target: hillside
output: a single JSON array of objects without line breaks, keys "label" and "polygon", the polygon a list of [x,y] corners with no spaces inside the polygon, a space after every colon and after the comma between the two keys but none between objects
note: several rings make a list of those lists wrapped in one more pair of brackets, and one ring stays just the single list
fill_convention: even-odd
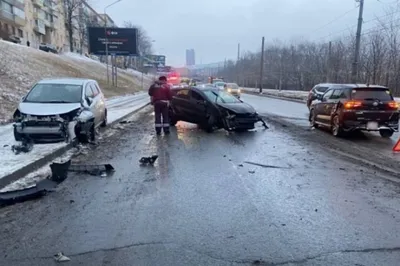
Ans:
[{"label": "hillside", "polygon": [[[2,41],[0,41],[0,122],[3,122],[11,118],[12,114],[21,98],[33,84],[43,78],[54,77],[80,77],[91,78],[97,80],[105,93],[106,97],[133,93],[141,90],[141,73],[131,70],[124,70],[118,69],[118,87],[107,86],[106,65],[92,59],[76,54],[69,53],[58,55],[41,51],[37,49]],[[144,75],[144,84],[146,88],[152,80],[151,76]],[[110,75],[110,84],[111,82],[111,73]]]}]

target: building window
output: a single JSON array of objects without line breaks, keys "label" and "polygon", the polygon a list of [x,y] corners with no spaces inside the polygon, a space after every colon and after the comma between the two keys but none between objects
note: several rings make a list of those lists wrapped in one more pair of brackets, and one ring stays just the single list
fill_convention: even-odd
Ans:
[{"label": "building window", "polygon": [[13,10],[14,15],[15,15],[23,19],[25,19],[25,14],[24,10],[18,8],[17,9],[14,5]]},{"label": "building window", "polygon": [[15,35],[16,35],[16,31],[14,26],[12,26],[12,34]]},{"label": "building window", "polygon": [[20,29],[18,29],[18,35],[19,37],[24,38],[24,35],[22,30]]}]

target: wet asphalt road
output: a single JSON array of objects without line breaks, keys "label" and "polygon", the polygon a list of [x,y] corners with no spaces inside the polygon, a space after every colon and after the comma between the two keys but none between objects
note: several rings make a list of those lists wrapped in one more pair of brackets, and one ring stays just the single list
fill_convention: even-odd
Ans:
[{"label": "wet asphalt road", "polygon": [[[310,145],[279,124],[271,124],[271,129],[239,134],[228,134],[223,131],[208,134],[189,124],[179,122],[170,136],[152,136],[152,115],[146,114],[141,117],[141,122],[134,122],[105,140],[87,155],[75,159],[85,163],[112,163],[117,171],[113,176],[104,178],[85,175],[72,175],[54,192],[41,199],[0,209],[0,265],[57,265],[51,256],[61,251],[72,259],[64,265],[378,265],[400,265],[400,187],[398,183],[389,181],[381,173],[343,160],[316,146]],[[160,155],[154,167],[140,167],[138,161],[141,156]],[[264,167],[246,163],[246,161],[268,165]]]},{"label": "wet asphalt road", "polygon": [[309,141],[315,142],[312,145],[319,145],[323,148],[333,150],[367,162],[371,164],[377,164],[382,168],[393,169],[400,174],[400,154],[394,154],[391,150],[400,137],[400,133],[395,133],[392,138],[386,139],[381,137],[378,133],[370,132],[365,132],[351,135],[345,139],[333,137],[329,131],[325,129],[321,130],[319,129],[310,131],[309,120],[308,122],[309,111],[305,104],[301,103],[247,94],[243,94],[242,99],[255,107],[259,113],[274,121],[282,123],[290,129],[291,133],[300,136]]}]

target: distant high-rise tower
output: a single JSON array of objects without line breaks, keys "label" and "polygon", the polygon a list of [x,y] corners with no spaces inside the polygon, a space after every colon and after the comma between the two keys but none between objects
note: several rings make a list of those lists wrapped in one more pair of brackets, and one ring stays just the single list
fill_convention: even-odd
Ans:
[{"label": "distant high-rise tower", "polygon": [[195,53],[194,49],[187,49],[186,52],[186,65],[189,66],[195,65]]}]

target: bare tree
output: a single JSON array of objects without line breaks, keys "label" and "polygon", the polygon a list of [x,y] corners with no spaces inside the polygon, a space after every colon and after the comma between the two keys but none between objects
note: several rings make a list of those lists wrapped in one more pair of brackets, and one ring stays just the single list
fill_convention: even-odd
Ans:
[{"label": "bare tree", "polygon": [[74,50],[74,46],[73,35],[75,32],[75,30],[79,29],[79,25],[80,9],[86,2],[85,0],[63,0],[64,2],[64,9],[66,29],[68,33],[69,42],[70,50],[72,53]]}]

